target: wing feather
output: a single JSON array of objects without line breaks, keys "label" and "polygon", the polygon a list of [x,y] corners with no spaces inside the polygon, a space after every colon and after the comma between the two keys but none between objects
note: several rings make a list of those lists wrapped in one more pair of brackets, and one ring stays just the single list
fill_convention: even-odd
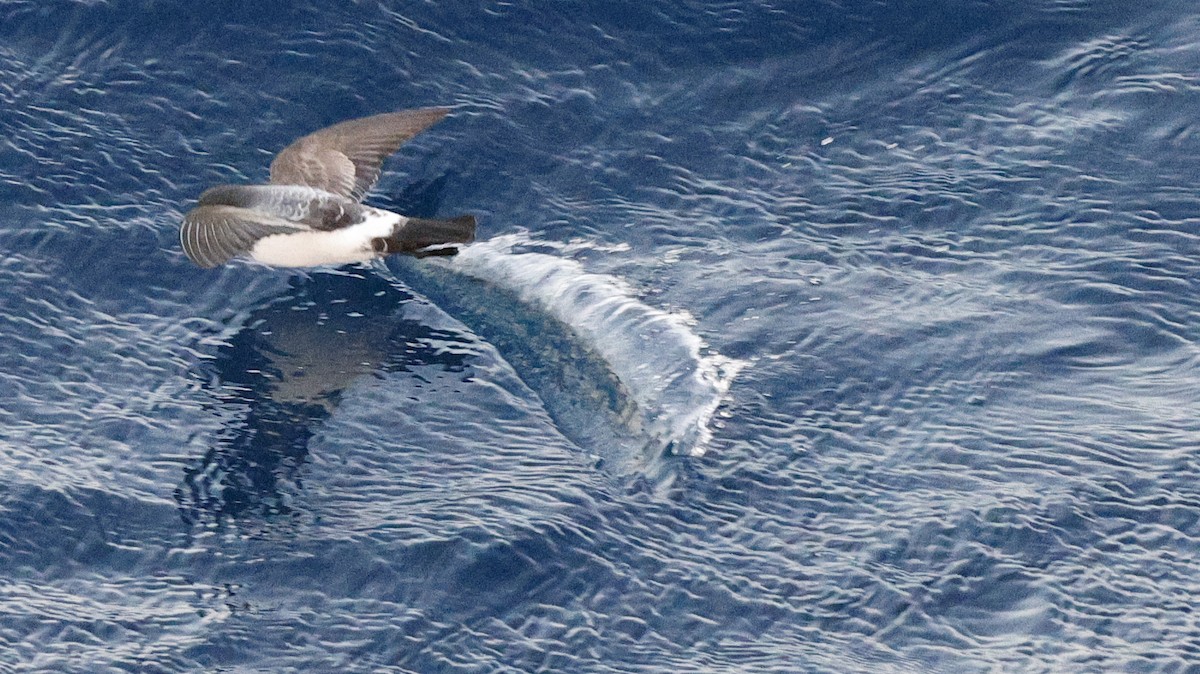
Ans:
[{"label": "wing feather", "polygon": [[279,153],[270,166],[271,184],[304,185],[361,201],[379,178],[383,161],[397,150],[406,141],[445,117],[449,108],[423,108],[382,114],[341,122],[298,139]]},{"label": "wing feather", "polygon": [[262,238],[271,235],[310,231],[309,227],[245,208],[226,206],[200,206],[187,213],[181,226],[180,241],[185,253],[197,265],[206,268],[216,267],[239,255],[249,252],[256,242]]}]

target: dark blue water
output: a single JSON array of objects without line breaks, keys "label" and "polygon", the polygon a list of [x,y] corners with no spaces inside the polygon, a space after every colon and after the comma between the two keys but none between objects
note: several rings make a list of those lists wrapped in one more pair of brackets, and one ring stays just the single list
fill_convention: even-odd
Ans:
[{"label": "dark blue water", "polygon": [[[673,2],[295,3],[285,10],[254,3],[0,1],[0,672],[1200,672],[1200,628],[1200,12],[1182,2]],[[206,271],[191,266],[176,243],[179,219],[208,184],[263,180],[272,154],[303,133],[349,117],[434,104],[455,112],[393,159],[370,202],[416,215],[477,214],[481,240],[456,262],[409,261],[298,274],[242,264]]]}]

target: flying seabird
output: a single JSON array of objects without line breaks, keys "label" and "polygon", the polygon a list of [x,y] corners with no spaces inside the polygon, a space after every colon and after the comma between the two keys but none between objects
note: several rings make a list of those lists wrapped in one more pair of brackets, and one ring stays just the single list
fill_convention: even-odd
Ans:
[{"label": "flying seabird", "polygon": [[456,254],[456,245],[474,241],[475,217],[467,215],[445,220],[412,218],[360,203],[381,175],[381,163],[409,139],[445,117],[449,108],[429,108],[380,114],[342,122],[299,138],[276,155],[270,166],[269,184],[216,186],[202,193],[197,207],[186,213],[179,233],[182,246],[189,259],[203,268],[213,268],[241,255],[272,266],[302,267],[360,262],[395,253],[419,256]]}]

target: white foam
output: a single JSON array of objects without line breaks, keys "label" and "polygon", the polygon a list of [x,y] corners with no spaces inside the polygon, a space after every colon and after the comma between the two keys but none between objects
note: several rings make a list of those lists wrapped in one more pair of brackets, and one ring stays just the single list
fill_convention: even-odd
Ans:
[{"label": "white foam", "polygon": [[614,277],[585,271],[579,262],[543,253],[513,251],[517,246],[542,245],[523,235],[504,235],[468,246],[449,262],[450,268],[515,292],[523,301],[543,309],[573,330],[606,361],[641,409],[645,430],[677,454],[702,455],[713,436],[709,424],[736,373],[745,363],[707,352],[703,341],[690,328],[685,317],[643,304],[624,283]]}]

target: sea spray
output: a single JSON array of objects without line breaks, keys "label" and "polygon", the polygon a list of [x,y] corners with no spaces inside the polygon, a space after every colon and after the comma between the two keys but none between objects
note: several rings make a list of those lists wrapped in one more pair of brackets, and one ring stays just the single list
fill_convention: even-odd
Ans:
[{"label": "sea spray", "polygon": [[449,269],[510,291],[527,304],[539,308],[570,328],[588,347],[600,355],[637,405],[641,429],[663,448],[678,454],[701,455],[712,439],[711,419],[742,363],[705,350],[704,344],[682,316],[643,304],[626,284],[611,276],[586,271],[579,262],[544,253],[517,251],[522,246],[539,245],[524,235],[505,235],[469,246],[445,264]]}]

